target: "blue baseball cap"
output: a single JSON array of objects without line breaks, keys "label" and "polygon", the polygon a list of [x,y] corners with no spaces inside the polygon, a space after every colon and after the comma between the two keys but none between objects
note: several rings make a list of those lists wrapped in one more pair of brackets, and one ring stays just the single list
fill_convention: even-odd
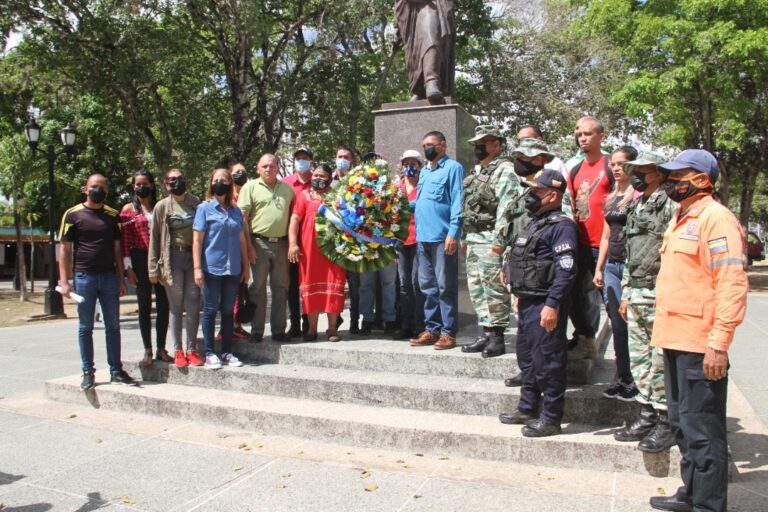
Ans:
[{"label": "blue baseball cap", "polygon": [[720,168],[719,164],[715,157],[708,151],[700,149],[686,149],[671,161],[658,165],[659,169],[663,172],[668,173],[672,171],[690,168],[701,173],[707,174],[714,185],[719,176]]},{"label": "blue baseball cap", "polygon": [[535,188],[549,188],[557,190],[564,193],[567,185],[564,177],[559,171],[550,169],[545,169],[540,171],[534,175],[533,179],[524,181],[520,184],[523,186]]}]

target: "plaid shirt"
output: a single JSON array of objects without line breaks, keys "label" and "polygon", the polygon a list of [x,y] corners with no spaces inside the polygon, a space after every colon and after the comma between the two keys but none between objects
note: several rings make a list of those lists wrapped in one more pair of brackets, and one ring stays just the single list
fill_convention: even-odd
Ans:
[{"label": "plaid shirt", "polygon": [[133,211],[126,211],[120,213],[119,219],[122,227],[122,251],[123,257],[130,256],[130,250],[134,248],[144,250],[148,250],[149,244],[149,218],[143,214]]}]

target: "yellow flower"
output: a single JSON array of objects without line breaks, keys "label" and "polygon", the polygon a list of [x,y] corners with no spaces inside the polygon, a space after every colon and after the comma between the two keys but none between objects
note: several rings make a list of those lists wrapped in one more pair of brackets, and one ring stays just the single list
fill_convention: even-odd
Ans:
[{"label": "yellow flower", "polygon": [[367,244],[370,248],[375,250],[376,249],[380,247],[380,244],[372,242],[371,242]]}]

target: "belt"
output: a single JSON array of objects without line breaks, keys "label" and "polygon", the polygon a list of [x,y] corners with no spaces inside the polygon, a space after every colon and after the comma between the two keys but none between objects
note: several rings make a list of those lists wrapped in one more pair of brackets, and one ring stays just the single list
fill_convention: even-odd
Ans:
[{"label": "belt", "polygon": [[274,243],[287,239],[287,234],[286,236],[278,237],[268,237],[260,234],[254,233],[252,233],[252,236],[261,239]]},{"label": "belt", "polygon": [[172,244],[171,249],[183,252],[192,252],[192,246],[182,245],[173,245]]},{"label": "belt", "polygon": [[625,262],[625,260],[621,259],[608,259],[608,262],[612,264],[624,264]]}]

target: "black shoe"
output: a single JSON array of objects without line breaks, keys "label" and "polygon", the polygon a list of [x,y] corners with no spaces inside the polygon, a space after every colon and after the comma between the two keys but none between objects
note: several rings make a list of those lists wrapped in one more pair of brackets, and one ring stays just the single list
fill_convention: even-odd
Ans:
[{"label": "black shoe", "polygon": [[358,325],[358,322],[355,320],[351,322],[349,330],[350,334],[359,334],[360,332]]},{"label": "black shoe", "polygon": [[505,348],[503,330],[502,328],[500,334],[498,328],[494,328],[494,332],[490,335],[488,344],[482,352],[482,357],[487,358],[496,357],[505,354]]},{"label": "black shoe", "polygon": [[634,402],[639,389],[634,386],[634,383],[627,384],[617,380],[604,391],[602,395],[603,397],[611,399],[616,399],[627,402]]},{"label": "black shoe", "polygon": [[259,343],[263,341],[263,335],[261,334],[252,332],[248,340],[249,343]]},{"label": "black shoe", "polygon": [[289,341],[289,336],[284,333],[273,333],[271,337],[272,341],[281,342]]},{"label": "black shoe", "polygon": [[415,335],[414,331],[410,329],[401,329],[403,328],[396,330],[392,337],[394,340],[409,339],[414,337]]},{"label": "black shoe", "polygon": [[649,501],[651,508],[658,510],[678,512],[692,512],[693,510],[691,503],[686,501],[681,501],[675,496],[652,496]]},{"label": "black shoe", "polygon": [[110,383],[117,383],[125,385],[130,385],[134,386],[138,384],[128,373],[121,369],[120,371],[112,373],[110,379]]},{"label": "black shoe", "polygon": [[521,374],[519,374],[514,377],[504,379],[504,385],[508,387],[518,387],[522,385],[522,379]]},{"label": "black shoe", "polygon": [[544,437],[561,434],[562,430],[560,424],[543,419],[537,419],[523,427],[521,431],[522,435],[526,437]]},{"label": "black shoe", "polygon": [[675,432],[670,425],[668,419],[667,411],[659,411],[657,424],[653,429],[638,445],[638,449],[647,453],[658,453],[667,450],[676,444],[676,437]]},{"label": "black shoe", "polygon": [[390,322],[385,322],[384,330],[384,334],[387,335],[391,335],[395,333],[397,329],[397,323],[393,321],[388,321]]},{"label": "black shoe", "polygon": [[621,442],[638,442],[645,438],[653,429],[657,422],[657,415],[653,408],[649,405],[642,405],[639,417],[631,424],[618,429],[613,434],[614,439]]},{"label": "black shoe", "polygon": [[82,381],[80,386],[82,391],[86,391],[93,388],[95,385],[95,373],[92,369],[88,371],[84,371]]},{"label": "black shoe", "polygon": [[488,344],[489,338],[490,333],[484,332],[475,339],[471,344],[465,345],[461,347],[461,351],[465,353],[475,353],[482,352]]},{"label": "black shoe", "polygon": [[359,334],[363,335],[367,335],[372,333],[374,322],[371,322],[363,320],[361,328],[359,330]]},{"label": "black shoe", "polygon": [[499,416],[499,420],[504,424],[526,424],[537,419],[535,415],[531,414],[518,410],[511,413],[501,413]]},{"label": "black shoe", "polygon": [[339,315],[338,317],[337,315],[336,325],[337,330],[343,323],[344,322],[343,318]]},{"label": "black shoe", "polygon": [[616,399],[626,402],[635,402],[639,391],[634,385],[627,387],[625,386],[623,390],[619,393]]},{"label": "black shoe", "polygon": [[293,323],[292,321],[290,328],[287,333],[288,337],[294,338],[301,337],[302,335],[302,330],[298,323]]},{"label": "black shoe", "polygon": [[303,335],[307,334],[309,331],[309,323],[308,316],[305,314],[302,315],[301,334]]}]

